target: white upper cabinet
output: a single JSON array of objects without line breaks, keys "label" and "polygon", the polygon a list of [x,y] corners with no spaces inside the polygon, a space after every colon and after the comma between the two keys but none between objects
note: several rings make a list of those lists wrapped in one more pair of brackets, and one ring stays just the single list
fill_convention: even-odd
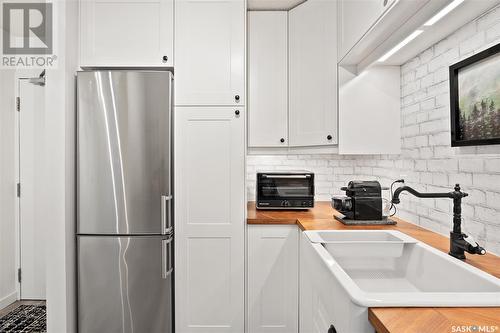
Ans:
[{"label": "white upper cabinet", "polygon": [[173,66],[173,0],[80,0],[80,66],[84,67],[113,66]]},{"label": "white upper cabinet", "polygon": [[394,0],[338,0],[338,33],[339,37],[338,44],[338,51],[339,59],[342,59],[349,51],[363,36],[377,20],[381,16]]},{"label": "white upper cabinet", "polygon": [[309,0],[289,11],[289,146],[311,146],[337,144],[337,46],[336,1],[324,0]]},{"label": "white upper cabinet", "polygon": [[397,154],[401,153],[400,120],[400,66],[373,66],[358,75],[355,75],[339,66],[339,80],[340,84],[339,97],[339,121],[341,125],[339,129],[339,154]]},{"label": "white upper cabinet", "polygon": [[288,53],[287,32],[287,11],[253,11],[248,13],[248,123],[249,129],[248,133],[249,147],[273,147],[288,146],[288,76],[287,57]]},{"label": "white upper cabinet", "polygon": [[246,9],[244,0],[175,0],[175,45],[176,105],[245,105],[245,23]]}]

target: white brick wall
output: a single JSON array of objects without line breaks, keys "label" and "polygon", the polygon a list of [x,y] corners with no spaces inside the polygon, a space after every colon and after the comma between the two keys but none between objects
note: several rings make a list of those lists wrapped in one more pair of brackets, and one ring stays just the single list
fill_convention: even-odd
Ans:
[{"label": "white brick wall", "polygon": [[[500,42],[500,6],[469,23],[409,61],[401,67],[402,154],[397,156],[357,156],[323,155],[247,156],[247,186],[249,199],[255,198],[255,172],[259,169],[307,169],[316,173],[316,192],[318,200],[329,200],[331,195],[342,193],[339,189],[352,179],[379,179],[386,187],[394,179],[403,177],[408,185],[420,191],[450,191],[455,183],[460,183],[469,196],[463,200],[464,231],[472,235],[491,252],[500,254],[500,146],[451,148],[450,141],[448,66]],[[452,225],[452,200],[419,199],[405,194],[398,211],[399,216],[429,229],[448,235]]]}]

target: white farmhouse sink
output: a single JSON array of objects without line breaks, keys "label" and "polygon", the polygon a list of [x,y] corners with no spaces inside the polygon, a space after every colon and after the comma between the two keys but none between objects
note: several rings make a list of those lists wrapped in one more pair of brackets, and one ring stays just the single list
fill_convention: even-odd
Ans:
[{"label": "white farmhouse sink", "polygon": [[358,230],[354,231],[306,231],[301,235],[300,246],[300,332],[326,332],[332,324],[338,333],[373,333],[373,328],[368,320],[368,307],[421,307],[500,306],[500,280],[482,271],[397,231],[373,230]]},{"label": "white farmhouse sink", "polygon": [[400,232],[379,230],[333,231],[306,231],[305,233],[317,254],[349,296],[352,302],[360,306],[368,307],[393,306],[500,306],[500,280],[495,277],[412,238]]}]

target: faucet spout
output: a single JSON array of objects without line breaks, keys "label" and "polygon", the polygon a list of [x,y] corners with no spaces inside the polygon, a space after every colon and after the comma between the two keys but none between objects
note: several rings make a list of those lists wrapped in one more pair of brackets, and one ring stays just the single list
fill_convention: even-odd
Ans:
[{"label": "faucet spout", "polygon": [[[455,194],[455,192],[440,193],[425,193],[419,192],[412,188],[408,186],[401,186],[403,187],[398,187],[395,191],[392,198],[392,202],[393,204],[397,204],[401,203],[399,197],[402,192],[408,192],[417,197],[422,198],[454,198]],[[467,193],[461,192],[462,193],[462,197],[464,197],[468,195]]]},{"label": "faucet spout", "polygon": [[461,228],[461,206],[462,198],[467,197],[467,193],[461,191],[460,184],[455,184],[454,191],[439,193],[425,193],[419,192],[408,186],[403,186],[396,189],[392,196],[392,204],[400,204],[400,194],[405,191],[419,198],[448,198],[453,199],[453,229],[450,233],[450,250],[449,254],[454,257],[460,259],[465,259],[465,251],[469,253],[483,255],[486,253],[485,249],[480,246],[469,236],[462,233]]}]

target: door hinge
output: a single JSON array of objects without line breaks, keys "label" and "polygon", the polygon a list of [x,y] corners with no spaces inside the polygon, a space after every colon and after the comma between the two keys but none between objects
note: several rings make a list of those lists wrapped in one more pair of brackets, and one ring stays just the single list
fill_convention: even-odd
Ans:
[{"label": "door hinge", "polygon": [[18,282],[21,283],[21,268],[18,268]]},{"label": "door hinge", "polygon": [[16,97],[16,109],[19,113],[20,109],[20,102],[21,104],[20,100],[20,97]]},{"label": "door hinge", "polygon": [[21,193],[21,184],[19,183],[17,183],[17,197],[20,197]]}]

